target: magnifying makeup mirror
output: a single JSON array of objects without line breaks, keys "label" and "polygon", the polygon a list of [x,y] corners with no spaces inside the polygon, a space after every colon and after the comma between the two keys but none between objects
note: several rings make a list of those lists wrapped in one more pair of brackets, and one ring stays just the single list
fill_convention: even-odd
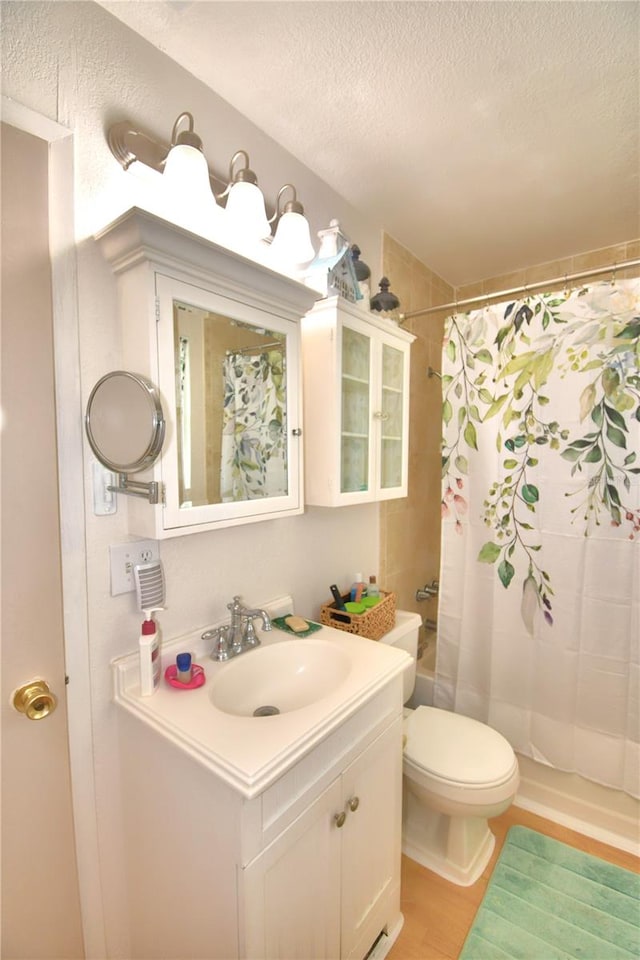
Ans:
[{"label": "magnifying makeup mirror", "polygon": [[118,474],[118,486],[107,488],[116,492],[146,498],[151,503],[158,503],[160,498],[160,483],[134,481],[130,475],[153,465],[161,452],[165,434],[165,421],[159,391],[150,381],[140,375],[125,371],[114,371],[103,376],[95,385],[89,397],[85,418],[86,432],[92,451],[102,465]]}]

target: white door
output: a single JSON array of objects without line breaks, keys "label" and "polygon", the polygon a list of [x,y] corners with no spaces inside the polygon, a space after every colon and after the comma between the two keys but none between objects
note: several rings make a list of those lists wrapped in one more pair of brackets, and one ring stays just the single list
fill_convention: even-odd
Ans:
[{"label": "white door", "polygon": [[[64,668],[52,324],[47,215],[47,178],[48,144],[24,132],[2,124],[2,380],[2,621],[2,955],[5,960],[73,960],[84,956],[71,802]],[[51,714],[32,721],[11,706],[12,691],[35,678],[44,678],[59,701]]]}]

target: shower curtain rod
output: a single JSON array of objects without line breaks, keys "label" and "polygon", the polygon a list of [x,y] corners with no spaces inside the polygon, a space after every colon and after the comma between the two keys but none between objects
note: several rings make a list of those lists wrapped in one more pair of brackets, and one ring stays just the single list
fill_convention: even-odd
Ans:
[{"label": "shower curtain rod", "polygon": [[257,353],[259,354],[269,349],[282,348],[284,342],[280,341],[273,341],[268,343],[250,346],[247,346],[234,349],[228,349],[225,354],[229,356],[237,354],[246,354]]},{"label": "shower curtain rod", "polygon": [[575,280],[584,279],[606,273],[612,273],[615,279],[616,271],[633,267],[640,266],[640,258],[624,261],[586,271],[565,275],[544,281],[527,284],[511,289],[498,291],[445,304],[401,314],[400,323],[412,318],[440,311],[453,309],[457,310],[462,306],[484,302],[494,299],[507,297],[541,288],[547,288],[567,283]]}]

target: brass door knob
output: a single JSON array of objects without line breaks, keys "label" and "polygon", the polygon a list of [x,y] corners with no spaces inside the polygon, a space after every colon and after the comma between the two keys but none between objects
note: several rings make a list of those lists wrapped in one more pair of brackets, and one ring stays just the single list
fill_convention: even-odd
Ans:
[{"label": "brass door knob", "polygon": [[47,682],[43,680],[33,680],[17,689],[14,694],[12,700],[13,705],[18,712],[23,713],[31,720],[38,720],[48,717],[57,707],[57,697],[51,692]]},{"label": "brass door knob", "polygon": [[359,805],[359,797],[355,796],[347,800],[347,805],[350,811],[354,812],[358,809]]},{"label": "brass door knob", "polygon": [[340,828],[344,825],[346,818],[346,813],[343,811],[334,815],[334,820],[337,827]]}]

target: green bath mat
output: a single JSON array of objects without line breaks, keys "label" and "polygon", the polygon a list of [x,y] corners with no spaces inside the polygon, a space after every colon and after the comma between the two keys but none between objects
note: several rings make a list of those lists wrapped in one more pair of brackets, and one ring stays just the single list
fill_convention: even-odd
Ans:
[{"label": "green bath mat", "polygon": [[637,960],[640,955],[640,876],[568,846],[527,828],[516,826],[510,829],[484,897],[458,960],[566,960],[573,957],[582,960]]}]

